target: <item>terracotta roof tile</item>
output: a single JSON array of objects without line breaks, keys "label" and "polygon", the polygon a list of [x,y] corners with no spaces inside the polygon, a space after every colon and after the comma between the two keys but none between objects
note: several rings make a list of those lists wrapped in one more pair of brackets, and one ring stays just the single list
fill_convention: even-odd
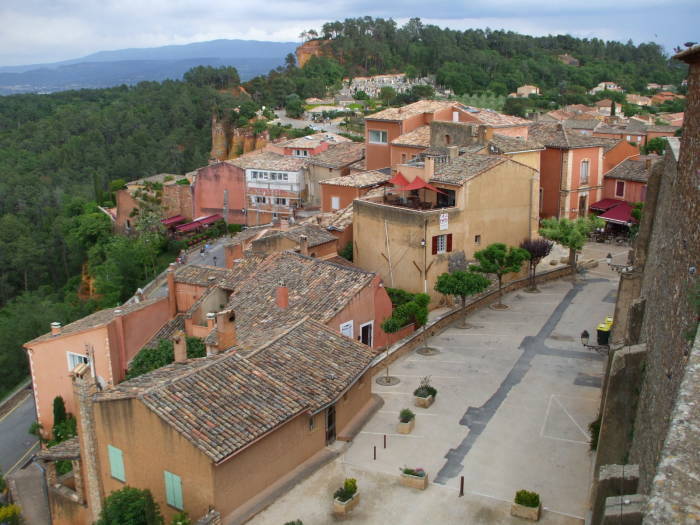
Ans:
[{"label": "terracotta roof tile", "polygon": [[306,161],[310,165],[315,165],[328,168],[340,168],[345,167],[364,158],[364,143],[347,142],[335,145],[330,147],[325,151],[317,155],[311,157]]},{"label": "terracotta roof tile", "polygon": [[660,157],[639,156],[635,158],[629,158],[618,164],[603,176],[606,178],[630,181],[643,182],[647,182],[650,174],[650,170],[646,165],[646,161],[650,160],[652,165],[660,161]]},{"label": "terracotta roof tile", "polygon": [[326,179],[319,182],[322,184],[349,187],[364,188],[378,185],[388,181],[392,177],[376,170],[371,170],[369,171],[358,172],[350,175]]},{"label": "terracotta roof tile", "polygon": [[506,153],[513,153],[537,150],[541,150],[545,148],[539,143],[533,140],[527,140],[499,134],[494,134],[490,142],[497,150],[497,152],[505,154]]},{"label": "terracotta roof tile", "polygon": [[193,264],[188,264],[179,268],[175,272],[175,281],[179,283],[196,285],[201,286],[207,286],[224,278],[227,274],[228,269],[219,267]]},{"label": "terracotta roof tile", "polygon": [[458,157],[451,162],[436,166],[435,173],[430,182],[438,182],[461,185],[470,179],[504,162],[509,161],[504,156],[476,154],[465,154]]},{"label": "terracotta roof tile", "polygon": [[315,148],[324,143],[334,144],[347,143],[351,142],[350,139],[334,133],[326,132],[319,132],[307,136],[290,139],[286,141],[275,143],[276,146],[288,148]]},{"label": "terracotta roof tile", "polygon": [[597,137],[590,136],[568,131],[561,123],[553,123],[537,122],[530,127],[529,134],[530,139],[540,143],[547,147],[567,149],[594,147],[604,146],[607,145]]},{"label": "terracotta roof tile", "polygon": [[407,133],[402,134],[391,142],[392,145],[426,148],[430,146],[430,126],[426,125],[425,126],[421,126]]},{"label": "terracotta roof tile", "polygon": [[241,156],[235,159],[224,161],[242,169],[251,169],[274,170],[294,172],[302,170],[305,164],[305,159],[284,155],[269,151],[256,151]]},{"label": "terracotta roof tile", "polygon": [[374,120],[381,120],[402,121],[417,115],[427,113],[433,113],[436,111],[454,106],[456,102],[429,100],[421,100],[414,103],[398,108],[388,108],[371,115],[367,115],[365,119]]}]

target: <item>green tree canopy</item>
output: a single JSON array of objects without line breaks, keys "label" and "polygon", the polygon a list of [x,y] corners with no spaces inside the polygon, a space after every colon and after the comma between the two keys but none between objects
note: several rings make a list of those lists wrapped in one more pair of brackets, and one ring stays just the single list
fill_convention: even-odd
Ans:
[{"label": "green tree canopy", "polygon": [[523,262],[529,259],[530,255],[525,249],[505,245],[502,243],[494,243],[482,250],[475,252],[474,256],[479,262],[479,264],[471,267],[472,271],[496,275],[498,282],[498,292],[499,297],[498,306],[503,307],[502,300],[502,279],[504,275],[520,271]]},{"label": "green tree canopy", "polygon": [[[460,298],[462,303],[462,309],[464,310],[466,306],[466,297],[480,293],[487,289],[490,284],[489,280],[483,276],[469,271],[456,271],[452,273],[444,273],[438,276],[435,286],[435,290],[446,295],[452,295]],[[463,312],[463,327],[466,327],[466,312]]]},{"label": "green tree canopy", "polygon": [[569,249],[569,265],[573,267],[576,263],[576,252],[582,249],[589,234],[597,228],[604,226],[604,221],[592,215],[586,218],[580,218],[572,220],[565,218],[558,219],[554,218],[544,219],[541,224],[539,232],[541,236],[560,244]]},{"label": "green tree canopy", "polygon": [[150,491],[127,486],[119,490],[115,491],[105,498],[102,511],[96,525],[163,525],[164,521],[158,505],[154,500]]}]

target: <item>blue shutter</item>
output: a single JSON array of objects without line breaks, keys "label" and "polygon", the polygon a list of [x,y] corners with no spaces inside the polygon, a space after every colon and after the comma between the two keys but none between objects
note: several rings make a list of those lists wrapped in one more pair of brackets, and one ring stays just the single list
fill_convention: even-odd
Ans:
[{"label": "blue shutter", "polygon": [[119,481],[126,482],[125,475],[123,459],[123,454],[121,450],[108,444],[108,451],[111,475],[111,476]]},{"label": "blue shutter", "polygon": [[167,471],[164,471],[165,486],[166,492],[166,500],[169,505],[179,510],[183,510],[182,490],[180,477]]}]

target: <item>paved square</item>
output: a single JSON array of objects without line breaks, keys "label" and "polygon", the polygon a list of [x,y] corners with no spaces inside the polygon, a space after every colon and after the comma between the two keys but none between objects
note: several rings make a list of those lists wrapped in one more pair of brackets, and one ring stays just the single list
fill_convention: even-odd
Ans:
[{"label": "paved square", "polygon": [[[540,286],[541,294],[515,292],[506,296],[504,302],[511,307],[507,311],[480,310],[469,317],[472,328],[462,329],[455,325],[429,340],[428,344],[441,352],[432,356],[422,356],[414,351],[392,364],[389,373],[402,381],[392,388],[373,384],[374,392],[384,397],[384,404],[344,453],[254,518],[250,523],[277,525],[299,518],[306,525],[330,523],[341,519],[331,516],[331,496],[344,477],[357,477],[362,502],[345,520],[364,524],[473,523],[523,523],[509,516],[510,503],[516,490],[523,488],[539,492],[545,509],[541,522],[556,524],[582,523],[587,512],[593,455],[589,450],[587,426],[596,417],[605,362],[597,353],[582,348],[579,335],[584,328],[595,334],[594,326],[613,313],[614,303],[607,300],[616,290],[616,275],[602,266],[573,285],[569,278]],[[431,484],[424,493],[397,485],[401,466],[422,467],[429,473]],[[438,393],[435,403],[428,409],[414,407],[412,393],[423,376],[429,376]],[[400,409],[409,407],[417,414],[415,430],[407,436],[395,432]],[[460,476],[464,476],[466,497],[458,498]],[[377,447],[377,460],[373,460],[373,446]],[[388,446],[382,448],[385,434]]]}]

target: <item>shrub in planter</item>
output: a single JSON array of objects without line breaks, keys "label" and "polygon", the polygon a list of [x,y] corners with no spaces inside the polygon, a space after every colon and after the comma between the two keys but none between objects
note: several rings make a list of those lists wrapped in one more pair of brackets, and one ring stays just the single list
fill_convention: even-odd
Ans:
[{"label": "shrub in planter", "polygon": [[538,493],[525,490],[520,490],[516,492],[515,501],[511,507],[511,515],[535,521],[539,521],[541,506],[540,498]]},{"label": "shrub in planter", "polygon": [[346,478],[343,486],[336,490],[334,494],[334,498],[342,502],[345,502],[349,500],[356,494],[357,490],[357,484],[356,479],[352,478]]},{"label": "shrub in planter", "polygon": [[419,387],[414,391],[414,395],[418,397],[426,398],[432,396],[433,398],[436,397],[437,391],[430,383],[430,376],[426,376],[421,379]]},{"label": "shrub in planter", "polygon": [[399,417],[399,421],[402,423],[408,423],[415,418],[415,414],[409,409],[405,408],[400,411]]},{"label": "shrub in planter", "polygon": [[421,468],[412,468],[404,467],[400,469],[401,473],[400,483],[404,486],[421,490],[425,490],[428,484],[428,477],[426,472]]}]

